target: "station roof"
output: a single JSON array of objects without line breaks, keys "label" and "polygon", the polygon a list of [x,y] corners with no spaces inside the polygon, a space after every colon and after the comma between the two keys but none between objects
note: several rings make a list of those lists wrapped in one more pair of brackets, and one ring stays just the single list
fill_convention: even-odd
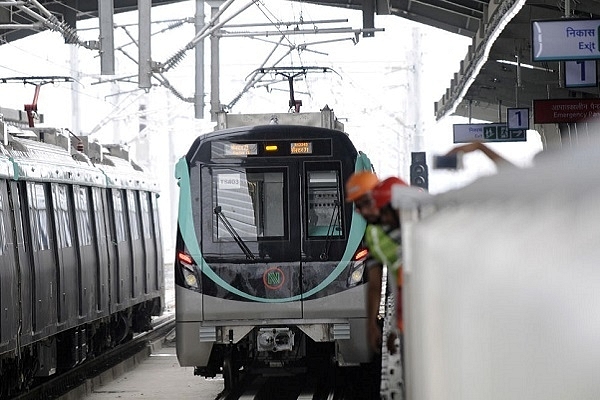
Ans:
[{"label": "station roof", "polygon": [[[532,107],[533,99],[599,97],[599,87],[583,88],[564,88],[564,64],[560,62],[547,62],[541,63],[532,61],[531,22],[535,20],[548,20],[565,18],[600,19],[600,0],[332,0],[301,0],[306,3],[359,10],[363,12],[363,27],[373,23],[374,14],[389,14],[444,30],[450,33],[470,37],[473,41],[463,61],[457,66],[454,76],[446,88],[440,88],[440,98],[433,106],[436,118],[440,119],[447,115],[459,115],[487,121],[500,121],[506,113],[506,107]],[[55,15],[68,26],[74,27],[76,20],[98,16],[98,2],[86,0],[32,0],[26,4],[37,3]],[[24,7],[0,6],[0,24],[19,23],[23,24],[36,23]],[[29,29],[0,29],[0,40],[11,41],[36,32]],[[114,0],[114,13],[136,10],[138,0]],[[180,0],[152,0],[152,6],[174,3]],[[49,29],[61,29],[58,24]],[[600,45],[596,37],[596,45]]]},{"label": "station roof", "polygon": [[374,12],[378,14],[389,14],[465,36],[474,37],[484,16],[487,5],[487,0],[422,0],[418,1],[412,0],[303,0],[304,2],[322,5],[352,9],[361,10],[365,13]]},{"label": "station roof", "polygon": [[[441,88],[441,99],[434,104],[434,111],[437,119],[450,115],[458,115],[498,123],[504,119],[508,107],[531,108],[533,99],[599,97],[599,87],[568,89],[564,87],[564,63],[558,62],[532,62],[532,31],[531,22],[535,20],[556,20],[564,18],[600,19],[600,0],[390,0],[303,0],[310,3],[361,10],[375,9],[376,13],[394,15],[441,29],[453,33],[471,37],[473,41],[463,61],[458,65],[454,76],[445,90]],[[596,45],[600,45],[596,36]]]},{"label": "station roof", "polygon": [[[98,5],[101,1],[91,0],[40,0],[16,1],[9,2],[4,1],[0,8],[0,24],[4,29],[0,29],[0,41],[5,42],[14,41],[46,29],[57,30],[58,28],[49,23],[48,13],[54,15],[59,22],[63,22],[67,25],[74,28],[78,20],[98,17]],[[114,14],[137,10],[138,0],[113,0]],[[182,0],[151,0],[152,6],[157,6],[175,3]]]}]

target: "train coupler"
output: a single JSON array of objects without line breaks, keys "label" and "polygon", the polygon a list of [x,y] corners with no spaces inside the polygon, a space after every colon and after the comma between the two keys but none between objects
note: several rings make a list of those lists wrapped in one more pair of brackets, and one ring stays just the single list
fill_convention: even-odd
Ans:
[{"label": "train coupler", "polygon": [[259,352],[274,352],[292,350],[294,345],[294,332],[288,328],[260,328],[257,337],[257,347]]}]

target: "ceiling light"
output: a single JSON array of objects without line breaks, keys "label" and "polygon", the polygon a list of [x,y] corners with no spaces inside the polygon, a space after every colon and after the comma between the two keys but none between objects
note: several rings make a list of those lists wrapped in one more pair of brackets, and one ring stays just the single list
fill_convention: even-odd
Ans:
[{"label": "ceiling light", "polygon": [[533,65],[521,63],[520,64],[514,61],[504,60],[495,60],[499,63],[517,66],[518,65],[522,66],[520,67],[536,70],[542,70],[548,72],[556,72],[553,70],[548,68],[538,67]]}]

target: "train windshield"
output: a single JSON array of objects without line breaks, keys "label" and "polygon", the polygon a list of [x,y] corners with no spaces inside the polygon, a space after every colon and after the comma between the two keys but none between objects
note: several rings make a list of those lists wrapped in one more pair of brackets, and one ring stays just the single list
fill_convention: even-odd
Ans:
[{"label": "train windshield", "polygon": [[286,201],[284,187],[284,170],[236,169],[222,168],[224,169],[213,169],[212,174],[214,193],[213,203],[216,211],[213,217],[213,240],[218,241],[228,241],[242,239],[251,241],[260,238],[280,238],[286,236],[285,215],[285,207]]},{"label": "train windshield", "polygon": [[340,208],[339,175],[337,170],[328,170],[326,171],[308,171],[308,235],[313,237],[316,236],[342,236]]}]

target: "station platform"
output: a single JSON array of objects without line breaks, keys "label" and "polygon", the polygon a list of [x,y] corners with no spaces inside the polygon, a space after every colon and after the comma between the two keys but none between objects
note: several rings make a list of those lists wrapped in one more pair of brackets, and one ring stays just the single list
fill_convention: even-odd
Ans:
[{"label": "station platform", "polygon": [[175,343],[164,343],[162,348],[154,349],[148,357],[142,360],[137,360],[130,370],[126,367],[114,368],[88,383],[84,393],[77,394],[75,398],[89,400],[139,399],[150,400],[159,400],[172,399],[183,400],[187,399],[202,400],[214,400],[224,387],[222,378],[207,379],[202,377],[193,375],[193,367],[180,367],[176,355]]},{"label": "station platform", "polygon": [[[149,347],[147,352],[125,361],[95,378],[88,381],[85,385],[74,390],[66,396],[62,396],[59,400],[112,400],[116,399],[173,400],[214,400],[224,387],[223,379],[219,376],[212,379],[208,379],[198,376],[194,376],[192,367],[181,367],[176,357],[176,344],[174,336]],[[165,264],[165,314],[171,314],[175,312],[175,303],[173,269],[172,264]]]}]

